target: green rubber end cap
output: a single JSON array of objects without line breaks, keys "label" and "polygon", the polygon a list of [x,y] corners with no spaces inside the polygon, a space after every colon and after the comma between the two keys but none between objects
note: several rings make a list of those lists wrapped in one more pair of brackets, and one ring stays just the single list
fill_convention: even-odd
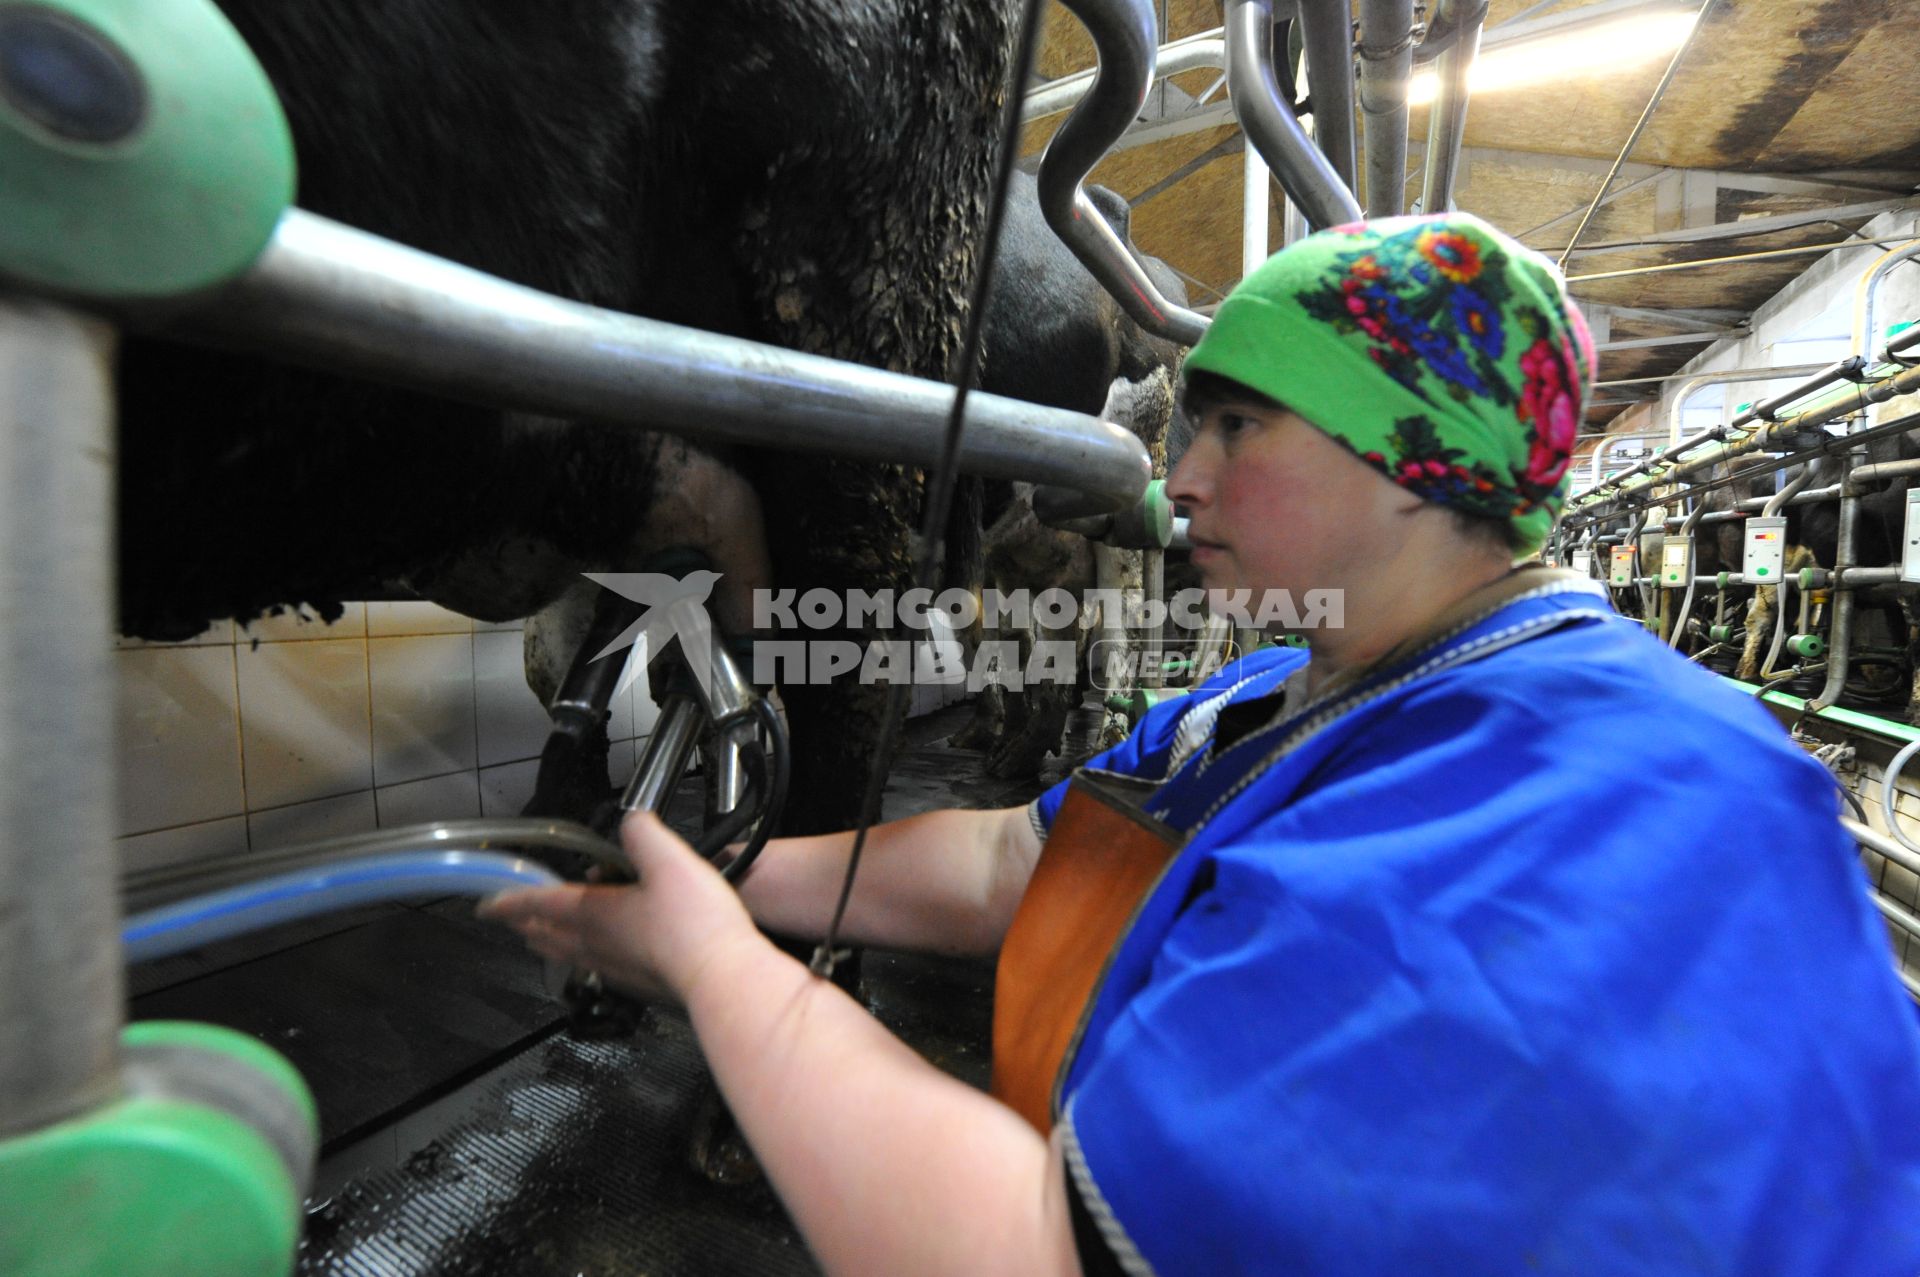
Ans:
[{"label": "green rubber end cap", "polygon": [[147,299],[188,293],[231,279],[255,260],[293,199],[295,168],[291,135],[274,90],[241,37],[209,0],[0,0],[0,217],[0,275],[31,289],[90,299]]},{"label": "green rubber end cap", "polygon": [[1164,479],[1150,480],[1142,496],[1142,513],[1143,521],[1151,537],[1160,548],[1164,549],[1171,544],[1174,516],[1174,503],[1166,496]]},{"label": "green rubber end cap", "polygon": [[208,1108],[169,1100],[129,1099],[84,1117],[0,1144],[0,1271],[12,1277],[139,1277],[143,1274],[192,1274],[196,1277],[265,1277],[290,1271],[301,1228],[300,1196],[280,1159],[266,1141],[238,1119]]}]

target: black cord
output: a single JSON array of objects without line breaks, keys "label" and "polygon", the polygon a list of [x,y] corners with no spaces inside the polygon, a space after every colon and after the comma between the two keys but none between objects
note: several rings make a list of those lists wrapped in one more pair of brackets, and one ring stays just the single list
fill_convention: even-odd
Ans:
[{"label": "black cord", "polygon": [[[771,757],[770,765],[763,761],[762,768],[771,772],[766,781],[766,802],[763,809],[764,817],[738,855],[721,870],[724,878],[737,883],[744,877],[769,840],[775,820],[784,807],[791,776],[790,742],[784,724],[768,699],[763,696],[755,699],[753,708],[767,734],[767,749]],[[759,757],[757,741],[752,752]]]},{"label": "black cord", "polygon": [[[1017,49],[1010,71],[1001,125],[1000,146],[985,238],[972,289],[966,330],[953,375],[955,393],[939,464],[929,475],[914,578],[916,587],[931,592],[942,556],[943,530],[950,515],[957,478],[957,460],[966,400],[978,366],[984,317],[1018,150],[1022,96],[1033,61],[1039,28],[1039,0],[1025,0]],[[850,897],[869,828],[877,821],[898,724],[905,716],[911,681],[898,681],[889,685],[888,703],[842,887],[826,932],[809,965],[816,974],[830,977],[837,959],[834,946]]]}]

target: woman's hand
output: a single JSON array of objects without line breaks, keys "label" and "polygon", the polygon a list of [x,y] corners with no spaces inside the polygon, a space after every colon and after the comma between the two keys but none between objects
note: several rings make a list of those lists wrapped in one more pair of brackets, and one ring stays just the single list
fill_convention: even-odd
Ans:
[{"label": "woman's hand", "polygon": [[609,984],[636,994],[686,1001],[712,958],[741,944],[765,944],[735,891],[677,835],[649,812],[633,812],[622,822],[620,839],[639,881],[627,886],[569,885],[507,892],[481,905],[480,917],[501,921],[519,931],[534,950],[549,959],[599,973]]}]

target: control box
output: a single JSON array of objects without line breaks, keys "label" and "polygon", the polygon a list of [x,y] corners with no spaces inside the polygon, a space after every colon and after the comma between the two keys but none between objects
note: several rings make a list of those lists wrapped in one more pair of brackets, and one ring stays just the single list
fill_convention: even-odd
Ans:
[{"label": "control box", "polygon": [[1920,582],[1920,488],[1909,488],[1906,494],[1904,532],[1901,579],[1907,582]]},{"label": "control box", "polygon": [[1660,575],[1660,585],[1670,588],[1683,588],[1692,581],[1692,537],[1668,536],[1664,539]]},{"label": "control box", "polygon": [[1593,575],[1593,557],[1590,549],[1575,549],[1570,556],[1570,568],[1575,572],[1590,579]]},{"label": "control box", "polygon": [[1612,586],[1624,588],[1634,585],[1634,564],[1635,552],[1632,546],[1617,546],[1612,549],[1610,582]]},{"label": "control box", "polygon": [[1749,584],[1770,584],[1778,581],[1783,573],[1787,521],[1785,517],[1753,517],[1746,520],[1744,532],[1743,576]]}]

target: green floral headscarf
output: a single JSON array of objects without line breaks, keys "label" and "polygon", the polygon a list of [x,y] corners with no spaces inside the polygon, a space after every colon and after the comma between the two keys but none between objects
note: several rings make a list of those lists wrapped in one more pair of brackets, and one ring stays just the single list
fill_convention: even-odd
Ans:
[{"label": "green floral headscarf", "polygon": [[1596,357],[1586,327],[1551,262],[1468,213],[1352,224],[1312,235],[1274,255],[1233,289],[1184,367],[1219,374],[1283,403],[1404,488],[1428,500],[1509,523],[1516,548],[1529,553],[1543,544],[1568,494],[1567,471]]}]

